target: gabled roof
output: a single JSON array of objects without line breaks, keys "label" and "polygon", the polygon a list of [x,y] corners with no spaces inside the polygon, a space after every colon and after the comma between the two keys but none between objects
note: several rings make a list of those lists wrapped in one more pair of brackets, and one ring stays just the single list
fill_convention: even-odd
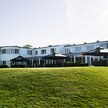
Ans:
[{"label": "gabled roof", "polygon": [[66,55],[63,55],[58,53],[55,53],[42,57],[42,59],[61,59],[66,58]]},{"label": "gabled roof", "polygon": [[10,60],[11,61],[27,61],[29,60],[21,56],[19,56],[15,58]]},{"label": "gabled roof", "polygon": [[87,52],[83,53],[83,55],[87,55],[100,56],[108,56],[108,49],[106,49],[98,47],[98,48],[95,49]]}]

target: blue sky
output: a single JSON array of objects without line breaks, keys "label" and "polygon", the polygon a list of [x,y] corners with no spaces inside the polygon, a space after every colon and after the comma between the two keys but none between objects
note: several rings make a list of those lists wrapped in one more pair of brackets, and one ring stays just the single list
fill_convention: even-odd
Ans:
[{"label": "blue sky", "polygon": [[36,47],[49,45],[70,43],[71,44],[75,43],[90,42],[98,40],[108,40],[108,0],[0,0],[0,45],[17,45],[22,46],[26,44],[31,44],[31,45]]}]

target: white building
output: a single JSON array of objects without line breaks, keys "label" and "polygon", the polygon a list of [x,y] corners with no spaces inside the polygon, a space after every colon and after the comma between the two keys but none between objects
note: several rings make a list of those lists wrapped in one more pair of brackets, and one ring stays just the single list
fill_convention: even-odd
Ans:
[{"label": "white building", "polygon": [[[75,45],[76,44],[70,45],[66,45],[65,48],[65,54],[71,58],[72,60],[72,62],[77,63],[78,62],[85,63],[89,63],[87,64],[92,65],[92,61],[95,61],[97,58],[98,61],[104,57],[102,56],[97,56],[93,55],[95,56],[91,55],[83,55],[83,53],[91,51],[97,48],[101,48],[108,49],[108,41],[96,41],[98,42],[88,43],[81,44]],[[78,60],[78,58],[80,58],[79,62]]]},{"label": "white building", "polygon": [[32,49],[22,47],[16,46],[2,46],[4,47],[0,47],[0,64],[3,65],[8,65],[10,68],[11,65],[10,60],[19,56],[28,57],[32,57]]},{"label": "white building", "polygon": [[56,45],[54,46],[50,45],[46,47],[44,47],[34,48],[33,51],[33,56],[38,56],[36,57],[41,56],[46,56],[53,53],[57,53],[64,54],[65,53],[65,49],[64,46],[66,45]]},{"label": "white building", "polygon": [[[33,62],[34,58],[37,58],[35,59],[42,57],[55,53],[57,53],[65,55],[69,58],[70,58],[71,62],[78,63],[76,62],[81,63],[89,63],[87,64],[92,65],[92,61],[103,59],[105,58],[101,55],[97,56],[93,55],[83,55],[83,53],[91,51],[97,48],[102,48],[106,49],[107,52],[108,50],[108,41],[96,41],[98,42],[88,43],[81,44],[75,45],[76,44],[70,45],[59,45],[51,46],[51,45],[46,47],[32,48],[27,48],[16,46],[4,46],[0,47],[0,65],[9,65],[7,66],[11,67],[11,60],[20,56],[28,59],[28,58]],[[30,63],[32,64],[34,63],[32,63]]]}]

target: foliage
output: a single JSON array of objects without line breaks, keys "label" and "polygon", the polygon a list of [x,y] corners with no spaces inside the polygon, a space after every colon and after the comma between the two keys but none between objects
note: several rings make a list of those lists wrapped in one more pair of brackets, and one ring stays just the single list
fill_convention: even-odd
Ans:
[{"label": "foliage", "polygon": [[0,68],[8,68],[8,66],[6,65],[0,65]]},{"label": "foliage", "polygon": [[93,65],[96,66],[108,66],[108,64],[106,60],[99,60],[101,61],[96,60],[94,62],[93,60]]},{"label": "foliage", "polygon": [[32,46],[28,44],[23,46],[25,48],[31,48]]},{"label": "foliage", "polygon": [[83,63],[73,63],[69,62],[71,63],[66,63],[65,62],[64,67],[68,67],[77,66],[88,66],[88,64],[87,63],[81,64]]},{"label": "foliage", "polygon": [[35,68],[30,69],[28,68],[20,69],[16,68],[12,69],[10,68],[4,69],[0,69],[0,108],[107,108],[108,106],[108,68],[102,67],[76,67],[78,68],[72,67],[74,68],[41,68],[33,69]]}]

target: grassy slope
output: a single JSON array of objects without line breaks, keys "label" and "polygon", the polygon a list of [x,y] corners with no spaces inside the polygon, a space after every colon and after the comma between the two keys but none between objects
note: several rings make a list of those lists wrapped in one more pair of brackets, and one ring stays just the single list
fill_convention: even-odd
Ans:
[{"label": "grassy slope", "polygon": [[98,67],[100,68],[88,67],[86,68],[67,68],[43,69],[0,69],[0,108],[108,108],[108,68]]}]

